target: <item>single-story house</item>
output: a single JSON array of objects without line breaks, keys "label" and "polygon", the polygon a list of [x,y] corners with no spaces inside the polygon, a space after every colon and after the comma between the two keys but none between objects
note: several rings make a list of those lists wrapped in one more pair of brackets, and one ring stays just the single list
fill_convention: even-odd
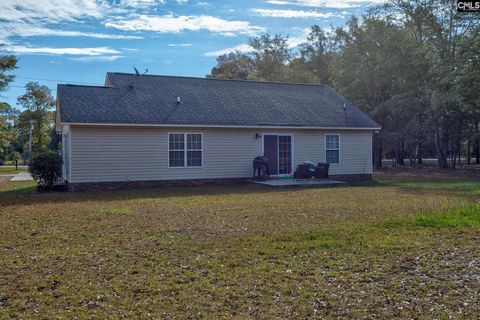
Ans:
[{"label": "single-story house", "polygon": [[372,179],[372,134],[381,127],[329,86],[302,84],[148,75],[141,76],[124,73],[107,73],[104,86],[58,85],[56,128],[62,135],[63,157],[64,161],[63,176],[70,190],[204,183],[229,183],[251,178],[253,174],[252,161],[257,156],[265,154],[270,160],[270,173],[279,176],[292,174],[297,165],[305,161],[330,163],[330,176],[335,179]]}]

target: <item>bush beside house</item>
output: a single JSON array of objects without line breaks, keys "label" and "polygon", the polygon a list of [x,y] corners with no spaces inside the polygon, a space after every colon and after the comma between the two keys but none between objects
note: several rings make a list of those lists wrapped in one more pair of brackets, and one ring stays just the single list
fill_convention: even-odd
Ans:
[{"label": "bush beside house", "polygon": [[34,157],[30,163],[29,167],[29,171],[38,184],[38,189],[41,191],[47,191],[51,190],[54,184],[61,178],[62,174],[62,159],[60,155],[54,152],[44,152]]}]

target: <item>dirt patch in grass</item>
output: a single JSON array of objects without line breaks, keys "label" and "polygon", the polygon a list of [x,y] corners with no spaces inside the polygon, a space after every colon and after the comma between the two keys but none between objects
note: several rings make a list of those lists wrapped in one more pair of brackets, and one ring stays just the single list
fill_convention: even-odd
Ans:
[{"label": "dirt patch in grass", "polygon": [[11,177],[12,176],[1,176],[0,174],[0,185],[5,184],[7,182],[8,182]]},{"label": "dirt patch in grass", "polygon": [[0,318],[162,318],[170,319],[233,318],[407,318],[422,316],[429,318],[474,318],[479,315],[480,268],[478,209],[467,194],[478,191],[476,184],[465,188],[452,187],[450,179],[436,179],[437,186],[425,185],[424,179],[384,176],[375,183],[328,189],[296,189],[278,190],[255,186],[154,189],[97,193],[66,193],[36,194],[32,183],[6,184],[0,187]]}]

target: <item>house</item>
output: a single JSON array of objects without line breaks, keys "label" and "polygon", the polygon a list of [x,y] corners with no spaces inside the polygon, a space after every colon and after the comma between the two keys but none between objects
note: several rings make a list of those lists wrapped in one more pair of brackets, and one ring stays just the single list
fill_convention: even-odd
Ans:
[{"label": "house", "polygon": [[381,127],[329,86],[303,84],[211,79],[186,77],[146,75],[140,76],[124,73],[107,73],[104,86],[58,85],[56,128],[62,134],[63,156],[64,161],[63,176],[71,191],[95,188],[105,189],[123,187],[211,183],[230,183],[252,178],[252,161],[256,156],[264,154],[270,159],[271,174],[280,176],[292,173],[298,164],[306,161],[330,163],[330,173],[333,178],[343,180],[372,179],[372,134]]}]

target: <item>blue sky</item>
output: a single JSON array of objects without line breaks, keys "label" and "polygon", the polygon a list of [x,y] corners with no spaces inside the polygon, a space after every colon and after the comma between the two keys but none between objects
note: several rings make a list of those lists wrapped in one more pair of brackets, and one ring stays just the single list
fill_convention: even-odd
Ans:
[{"label": "blue sky", "polygon": [[234,1],[215,0],[1,0],[0,5],[0,43],[7,45],[3,48],[19,57],[18,69],[13,72],[17,77],[7,91],[0,93],[0,99],[16,106],[16,98],[24,92],[23,86],[29,81],[36,81],[50,87],[54,96],[57,83],[103,84],[106,71],[133,72],[133,64],[141,71],[148,69],[150,74],[205,76],[216,63],[215,58],[220,54],[234,49],[245,50],[248,38],[265,33],[281,33],[290,37],[290,46],[294,48],[305,39],[309,26],[316,24],[326,27],[343,25],[352,14],[359,15],[372,6],[381,4],[384,0],[240,0]]}]

